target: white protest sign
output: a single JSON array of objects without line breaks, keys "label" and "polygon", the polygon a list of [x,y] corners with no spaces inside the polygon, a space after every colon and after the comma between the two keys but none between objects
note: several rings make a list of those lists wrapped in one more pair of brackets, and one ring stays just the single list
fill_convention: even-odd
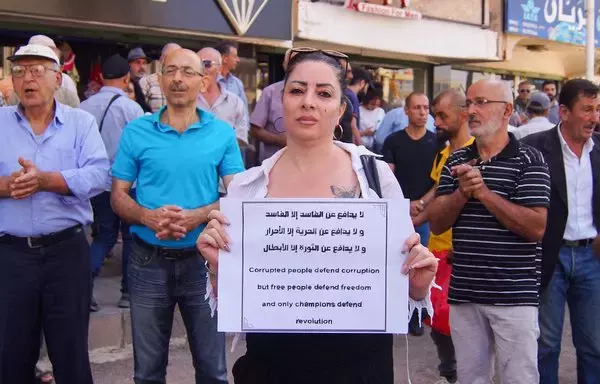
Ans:
[{"label": "white protest sign", "polygon": [[408,278],[400,273],[405,257],[401,252],[404,242],[413,231],[407,200],[322,199],[276,199],[242,200],[221,198],[220,208],[231,224],[226,228],[232,240],[229,252],[220,252],[218,278],[219,293],[218,330],[224,332],[406,333],[408,312]]}]

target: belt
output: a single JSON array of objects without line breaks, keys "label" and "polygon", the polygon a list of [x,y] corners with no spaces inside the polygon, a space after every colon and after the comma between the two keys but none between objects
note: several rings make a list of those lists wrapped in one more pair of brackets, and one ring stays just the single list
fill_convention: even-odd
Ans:
[{"label": "belt", "polygon": [[19,246],[21,247],[35,249],[52,246],[69,239],[83,231],[81,224],[76,226],[70,227],[64,230],[46,235],[35,237],[20,237],[7,234],[0,237],[0,242],[11,245]]},{"label": "belt", "polygon": [[586,247],[590,245],[594,242],[595,239],[584,239],[580,240],[563,240],[563,245],[569,247],[575,248],[576,247]]},{"label": "belt", "polygon": [[173,248],[157,246],[148,243],[143,240],[136,235],[133,235],[134,243],[143,248],[149,251],[155,252],[158,256],[166,260],[183,260],[192,257],[198,256],[198,252],[195,247],[183,248]]}]

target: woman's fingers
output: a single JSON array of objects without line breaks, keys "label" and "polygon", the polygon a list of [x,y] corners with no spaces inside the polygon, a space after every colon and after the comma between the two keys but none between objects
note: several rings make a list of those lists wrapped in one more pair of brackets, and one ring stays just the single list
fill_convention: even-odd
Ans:
[{"label": "woman's fingers", "polygon": [[420,244],[420,236],[419,234],[415,232],[406,240],[403,247],[402,252],[405,253],[409,252],[412,248],[418,244]]},{"label": "woman's fingers", "polygon": [[228,244],[224,238],[225,237],[226,239],[226,234],[223,232],[215,228],[210,228],[206,230],[206,234],[212,237],[215,241],[217,245],[217,248],[229,251],[230,250]]},{"label": "woman's fingers", "polygon": [[414,270],[417,269],[427,269],[432,271],[436,271],[439,260],[433,255],[428,251],[424,252],[421,252],[415,259],[409,267]]},{"label": "woman's fingers", "polygon": [[217,218],[211,220],[208,224],[206,228],[206,230],[216,229],[226,244],[230,244],[231,240],[227,232],[223,226],[223,225]]},{"label": "woman's fingers", "polygon": [[419,243],[410,248],[406,259],[404,264],[402,268],[402,273],[406,275],[407,274],[409,273],[412,266],[419,255],[422,249],[426,249]]},{"label": "woman's fingers", "polygon": [[215,220],[221,224],[225,225],[229,225],[230,224],[228,220],[225,215],[221,212],[217,210],[212,210],[207,216],[209,223],[214,220]]}]

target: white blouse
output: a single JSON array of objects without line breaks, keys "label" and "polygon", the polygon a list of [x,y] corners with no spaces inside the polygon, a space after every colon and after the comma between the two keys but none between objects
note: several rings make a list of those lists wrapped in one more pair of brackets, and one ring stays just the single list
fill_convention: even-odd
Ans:
[{"label": "white blouse", "polygon": [[[242,173],[235,175],[228,188],[227,197],[243,199],[261,199],[267,196],[270,172],[276,163],[285,151],[285,147],[269,158],[264,160],[261,166],[254,167]],[[375,191],[369,188],[360,157],[363,155],[380,156],[373,153],[364,147],[335,141],[334,143],[351,155],[352,167],[357,176],[361,191],[361,197],[367,199],[380,199]],[[384,161],[377,161],[377,166],[383,198],[394,199],[404,199],[401,188],[389,166]],[[422,312],[425,308],[429,316],[433,319],[433,310],[429,291],[425,299],[418,301],[409,298],[408,321],[412,316],[414,309],[418,310],[419,321],[421,321]],[[212,287],[207,280],[207,293],[206,297],[210,299],[211,306],[213,313],[216,308],[216,301],[212,293]],[[432,283],[432,287],[437,287],[436,283]]]}]

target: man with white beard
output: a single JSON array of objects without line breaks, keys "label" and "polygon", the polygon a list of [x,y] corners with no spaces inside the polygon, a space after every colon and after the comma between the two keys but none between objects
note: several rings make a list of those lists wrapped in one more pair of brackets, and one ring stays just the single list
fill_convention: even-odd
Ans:
[{"label": "man with white beard", "polygon": [[521,384],[538,384],[537,356],[539,288],[539,276],[541,268],[541,249],[539,243],[544,234],[550,197],[550,178],[544,158],[538,150],[521,143],[508,131],[508,121],[513,112],[511,92],[500,80],[481,80],[468,89],[466,103],[471,133],[476,143],[457,150],[450,156],[443,169],[437,190],[437,198],[430,203],[429,212],[431,231],[437,235],[451,228],[453,236],[453,269],[448,296],[451,332],[456,352],[458,380],[463,383],[493,383],[493,365],[496,357],[499,363],[497,371],[502,382]]}]

